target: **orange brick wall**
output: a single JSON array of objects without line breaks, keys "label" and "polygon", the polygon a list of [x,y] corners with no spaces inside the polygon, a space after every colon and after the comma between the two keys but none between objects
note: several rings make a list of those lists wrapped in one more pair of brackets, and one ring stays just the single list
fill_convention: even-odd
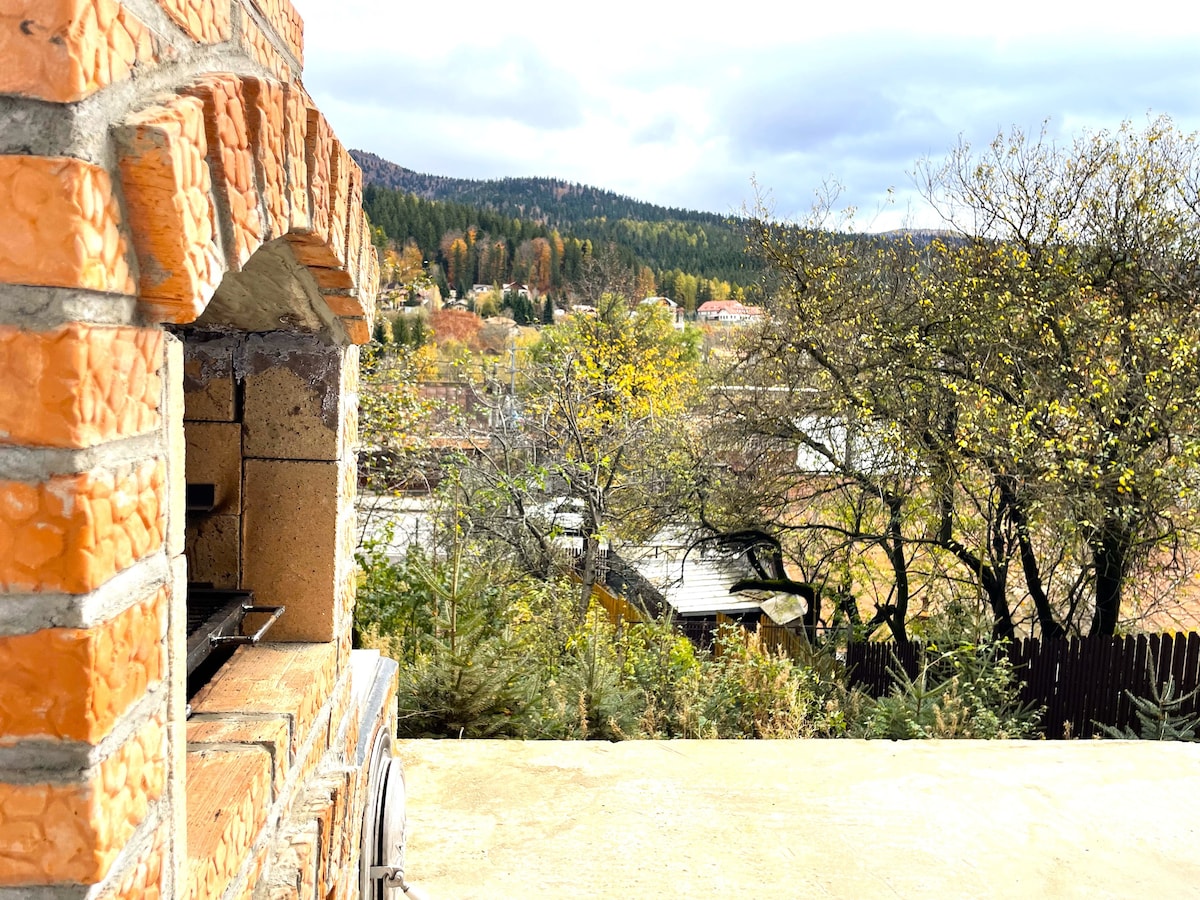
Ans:
[{"label": "orange brick wall", "polygon": [[110,620],[91,628],[48,628],[28,634],[0,637],[0,672],[4,672],[5,690],[0,699],[0,738],[40,737],[95,742],[107,735],[123,714],[163,677],[167,667],[165,639],[168,593],[164,587],[148,600],[133,605]]},{"label": "orange brick wall", "polygon": [[155,719],[90,771],[77,784],[39,783],[13,785],[0,784],[0,843],[6,850],[0,857],[0,885],[43,884],[71,881],[93,885],[102,879],[164,790],[166,746],[164,723]]},{"label": "orange brick wall", "polygon": [[103,88],[129,77],[135,69],[152,66],[166,54],[161,41],[132,13],[115,0],[20,0],[0,5],[0,58],[6,61],[0,69],[0,93],[23,95],[53,102],[71,102],[83,99]]},{"label": "orange brick wall", "polygon": [[162,363],[162,334],[156,329],[93,326],[72,322],[49,331],[31,331],[12,326],[0,326],[0,444],[77,448],[89,447],[110,440],[149,432],[161,424],[158,407],[161,385],[158,373]]},{"label": "orange brick wall", "polygon": [[162,546],[165,468],[161,461],[149,460],[135,465],[74,475],[54,476],[41,483],[0,482],[0,588],[17,592],[59,591],[81,595],[99,587],[110,578]]},{"label": "orange brick wall", "polygon": [[135,292],[128,262],[128,250],[110,174],[94,165],[70,158],[0,155],[0,207],[6,212],[0,227],[0,282],[61,287],[76,287],[126,294]]},{"label": "orange brick wall", "polygon": [[[242,272],[263,244],[288,248],[327,293],[329,345],[368,340],[379,273],[361,209],[362,174],[298,80],[303,62],[303,24],[287,0],[0,0],[0,93],[20,120],[48,125],[0,159],[0,426],[0,774],[0,887],[45,888],[55,896],[101,898],[252,896],[260,880],[282,877],[278,856],[303,826],[304,798],[326,767],[347,757],[337,722],[359,715],[349,701],[345,647],[352,593],[345,591],[350,563],[342,534],[353,471],[353,412],[340,403],[321,461],[334,470],[327,581],[294,613],[305,636],[331,622],[322,644],[275,644],[237,658],[269,659],[275,675],[253,675],[284,690],[211,691],[196,701],[209,709],[194,723],[184,721],[185,548],[182,499],[187,460],[184,414],[236,432],[241,426],[242,375],[190,370],[178,343],[197,341],[224,277]],[[221,828],[194,831],[187,822],[231,765],[240,773]],[[223,511],[221,541],[231,546],[228,579],[240,583],[242,543],[241,458],[235,453],[233,508]],[[346,790],[334,795],[339,816],[356,816]],[[322,845],[322,873],[343,864]],[[287,838],[264,831],[289,817]],[[357,355],[342,348],[339,365],[356,365]],[[205,453],[198,432],[190,443],[193,453]],[[203,752],[186,753],[189,732]],[[253,724],[230,722],[254,709]],[[190,466],[202,478],[210,459]]]}]

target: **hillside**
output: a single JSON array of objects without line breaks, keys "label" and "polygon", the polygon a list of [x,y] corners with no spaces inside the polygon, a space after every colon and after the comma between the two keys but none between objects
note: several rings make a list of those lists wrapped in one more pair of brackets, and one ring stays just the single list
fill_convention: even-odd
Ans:
[{"label": "hillside", "polygon": [[[762,271],[745,253],[742,221],[709,213],[662,207],[596,188],[548,178],[462,179],[417,173],[370,153],[354,150],[351,154],[364,170],[364,205],[373,223],[397,246],[415,242],[423,259],[434,261],[445,271],[447,285],[463,289],[473,283],[514,280],[538,284],[539,291],[569,289],[578,273],[580,261],[595,247],[612,245],[635,272],[647,271],[641,285],[649,292],[659,290],[691,309],[706,299],[724,299],[737,287],[752,290]],[[540,252],[548,257],[541,269],[530,260]],[[464,241],[459,251],[452,250],[457,240]]]},{"label": "hillside", "polygon": [[363,169],[365,183],[413,194],[423,199],[454,202],[492,210],[508,216],[530,220],[560,230],[573,230],[579,223],[596,219],[629,219],[648,222],[680,222],[727,227],[731,221],[729,217],[711,213],[660,206],[644,202],[610,191],[551,178],[508,178],[488,180],[474,180],[419,173],[365,151],[351,149],[350,154]]}]

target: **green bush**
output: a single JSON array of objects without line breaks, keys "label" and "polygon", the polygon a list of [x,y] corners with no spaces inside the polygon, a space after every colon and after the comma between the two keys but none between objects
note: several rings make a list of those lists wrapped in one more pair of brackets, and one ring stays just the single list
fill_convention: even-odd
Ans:
[{"label": "green bush", "polygon": [[1027,707],[1020,702],[1021,683],[1005,650],[1004,643],[987,640],[978,644],[962,643],[948,651],[930,643],[922,652],[916,677],[910,678],[898,661],[891,671],[896,683],[889,695],[867,704],[864,714],[852,730],[856,737],[899,739],[1014,739],[1036,737],[1043,709]]},{"label": "green bush", "polygon": [[638,736],[638,722],[641,706],[637,692],[622,676],[620,657],[621,646],[614,626],[609,623],[603,611],[593,607],[580,627],[567,637],[554,677],[547,682],[541,736],[558,739],[616,740]]},{"label": "green bush", "polygon": [[1158,662],[1156,655],[1152,651],[1146,662],[1150,697],[1139,697],[1127,688],[1124,692],[1132,704],[1138,724],[1137,731],[1129,726],[1122,730],[1110,725],[1096,723],[1102,735],[1109,738],[1129,740],[1182,741],[1197,741],[1200,728],[1200,713],[1187,714],[1183,712],[1183,706],[1200,694],[1200,687],[1183,694],[1178,691],[1173,673],[1169,675],[1166,683],[1160,689],[1156,677]]},{"label": "green bush", "polygon": [[719,738],[794,738],[839,736],[845,733],[846,692],[837,681],[822,677],[815,666],[798,664],[780,651],[773,652],[763,648],[756,634],[747,634],[739,627],[727,625],[718,630],[714,657],[706,662],[702,676],[699,729],[700,736]]},{"label": "green bush", "polygon": [[[595,604],[581,620],[575,607],[579,587],[569,580],[545,581],[516,576],[487,555],[474,556],[461,544],[433,557],[413,548],[399,561],[388,560],[381,544],[366,545],[357,556],[362,570],[355,624],[364,644],[378,648],[400,661],[399,734],[406,737],[505,737],[614,740],[629,738],[786,738],[843,736],[853,730],[865,705],[860,695],[843,688],[843,673],[830,650],[813,650],[802,662],[763,647],[756,636],[731,625],[719,630],[713,654],[699,652],[665,620],[614,626]],[[979,693],[986,679],[972,678],[970,690]],[[886,702],[873,709],[881,716]]]}]

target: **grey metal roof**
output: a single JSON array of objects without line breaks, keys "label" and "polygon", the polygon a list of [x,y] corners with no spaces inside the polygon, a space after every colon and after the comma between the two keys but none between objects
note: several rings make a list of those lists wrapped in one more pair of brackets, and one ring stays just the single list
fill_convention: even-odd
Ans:
[{"label": "grey metal roof", "polygon": [[641,575],[663,594],[665,601],[681,616],[704,616],[718,613],[737,614],[758,610],[765,595],[755,597],[749,594],[730,594],[729,589],[735,582],[751,575],[749,567],[742,558],[700,553],[697,549],[688,554],[683,546],[660,545],[621,548],[620,553]]}]

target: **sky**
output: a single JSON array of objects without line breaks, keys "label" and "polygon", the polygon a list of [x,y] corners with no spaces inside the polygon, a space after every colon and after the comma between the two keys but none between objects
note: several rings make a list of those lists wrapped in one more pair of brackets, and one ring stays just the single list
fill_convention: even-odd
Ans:
[{"label": "sky", "polygon": [[345,146],[369,151],[415,171],[461,178],[548,176],[599,187],[662,205],[737,215],[760,198],[778,218],[803,218],[824,185],[839,185],[838,205],[857,208],[854,227],[872,231],[943,224],[918,192],[913,174],[921,160],[940,161],[960,140],[979,147],[1013,128],[1067,142],[1084,133],[1168,114],[1183,132],[1200,131],[1200,16],[1178,19],[1182,6],[1156,1],[1129,3],[1014,0],[999,4],[877,2],[806,4],[746,0],[710,5],[654,0],[524,5],[466,0],[444,8],[385,0],[292,0],[305,21],[305,85]]}]

